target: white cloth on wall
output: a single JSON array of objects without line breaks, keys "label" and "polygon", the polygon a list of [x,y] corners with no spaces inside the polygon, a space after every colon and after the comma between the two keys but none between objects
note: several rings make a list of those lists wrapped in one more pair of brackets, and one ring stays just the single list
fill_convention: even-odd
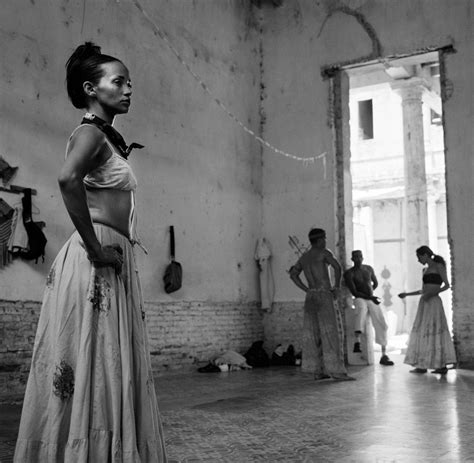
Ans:
[{"label": "white cloth on wall", "polygon": [[257,240],[257,243],[255,253],[255,259],[257,260],[260,272],[260,282],[261,304],[262,309],[271,310],[274,298],[275,288],[271,264],[271,259],[272,253],[270,244],[266,238],[262,237]]},{"label": "white cloth on wall", "polygon": [[11,237],[9,241],[9,251],[17,251],[21,249],[28,249],[28,237],[22,218],[22,206],[18,205],[19,206],[15,206],[15,213],[16,219],[14,225],[14,229],[12,229],[12,233]]}]

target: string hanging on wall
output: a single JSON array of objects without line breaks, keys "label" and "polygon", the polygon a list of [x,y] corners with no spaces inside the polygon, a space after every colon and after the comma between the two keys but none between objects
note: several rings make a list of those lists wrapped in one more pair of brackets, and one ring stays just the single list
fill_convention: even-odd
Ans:
[{"label": "string hanging on wall", "polygon": [[276,153],[291,159],[305,163],[313,163],[318,159],[322,159],[323,163],[324,177],[326,179],[326,158],[327,152],[324,152],[318,155],[310,157],[303,157],[290,153],[284,151],[274,146],[265,140],[248,127],[223,104],[220,99],[214,96],[209,88],[197,74],[193,70],[188,63],[184,60],[179,52],[174,46],[163,31],[158,26],[143,7],[138,0],[132,0],[133,3],[150,25],[156,35],[164,41],[168,47],[180,62],[203,89],[205,93],[209,95],[220,108],[246,132],[250,135],[262,145]]}]

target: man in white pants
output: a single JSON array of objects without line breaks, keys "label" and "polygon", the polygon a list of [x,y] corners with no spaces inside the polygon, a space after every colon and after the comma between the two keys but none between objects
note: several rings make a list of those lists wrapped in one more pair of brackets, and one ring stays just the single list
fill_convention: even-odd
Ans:
[{"label": "man in white pants", "polygon": [[353,267],[347,270],[344,274],[344,278],[346,285],[354,297],[354,304],[356,312],[355,325],[355,334],[356,340],[353,351],[356,352],[361,352],[360,343],[360,337],[365,328],[366,317],[369,315],[375,330],[376,339],[376,343],[381,345],[382,355],[380,362],[381,365],[390,366],[395,364],[386,354],[387,336],[387,331],[388,327],[381,307],[379,298],[373,295],[373,291],[379,285],[373,269],[370,265],[362,265],[363,259],[362,251],[356,249],[352,254]]}]

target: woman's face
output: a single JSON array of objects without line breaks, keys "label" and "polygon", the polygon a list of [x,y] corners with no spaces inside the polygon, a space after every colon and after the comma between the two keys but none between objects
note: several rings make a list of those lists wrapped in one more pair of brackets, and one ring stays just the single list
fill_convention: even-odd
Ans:
[{"label": "woman's face", "polygon": [[103,71],[103,75],[97,83],[93,87],[94,92],[92,96],[92,104],[98,103],[106,113],[111,115],[127,113],[131,103],[132,88],[128,70],[120,61],[112,61],[101,65]]},{"label": "woman's face", "polygon": [[426,255],[421,254],[417,254],[418,261],[422,264],[425,265],[428,261],[428,256]]}]

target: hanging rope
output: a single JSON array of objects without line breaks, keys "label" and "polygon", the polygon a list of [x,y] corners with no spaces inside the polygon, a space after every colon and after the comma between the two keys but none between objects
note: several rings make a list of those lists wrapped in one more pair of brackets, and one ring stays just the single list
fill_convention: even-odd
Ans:
[{"label": "hanging rope", "polygon": [[291,159],[304,162],[306,164],[313,163],[318,159],[323,159],[323,164],[324,176],[326,179],[326,152],[310,157],[301,157],[284,151],[277,148],[261,137],[248,127],[237,117],[216,97],[212,93],[209,88],[182,57],[178,50],[174,46],[163,31],[158,26],[143,7],[138,0],[132,0],[133,3],[150,25],[156,35],[163,40],[171,51],[202,88],[227,115],[241,127],[245,132],[249,134],[262,145],[276,153]]}]

